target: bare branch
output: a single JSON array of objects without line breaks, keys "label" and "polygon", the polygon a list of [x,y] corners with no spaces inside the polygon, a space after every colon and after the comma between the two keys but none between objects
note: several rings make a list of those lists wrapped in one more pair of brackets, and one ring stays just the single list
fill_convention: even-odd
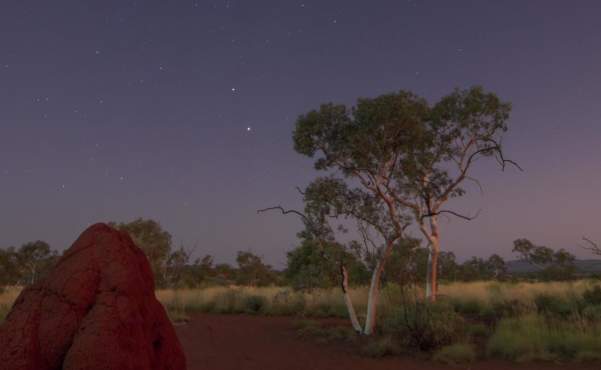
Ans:
[{"label": "bare branch", "polygon": [[586,237],[581,238],[588,244],[586,245],[580,245],[581,248],[591,251],[593,254],[600,255],[601,257],[601,247],[596,243]]},{"label": "bare branch", "polygon": [[301,212],[293,209],[286,210],[281,206],[273,206],[275,207],[270,207],[262,209],[257,210],[257,214],[273,210],[279,210],[284,215],[291,214],[295,214],[302,218],[306,223],[309,223],[309,220],[307,216]]},{"label": "bare branch", "polygon": [[467,216],[454,211],[448,210],[438,210],[440,211],[432,212],[428,213],[421,216],[422,220],[426,218],[434,217],[437,216],[441,214],[450,214],[456,217],[463,219],[467,221],[471,221],[479,216],[481,210],[478,210],[475,215],[471,216]]}]

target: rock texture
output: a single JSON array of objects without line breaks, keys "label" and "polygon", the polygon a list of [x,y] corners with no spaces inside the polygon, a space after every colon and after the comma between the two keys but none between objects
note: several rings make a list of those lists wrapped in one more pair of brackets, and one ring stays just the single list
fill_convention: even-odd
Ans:
[{"label": "rock texture", "polygon": [[4,370],[176,370],[186,369],[185,358],[174,330],[162,306],[155,298],[152,272],[145,256],[126,233],[119,232],[104,224],[97,224],[87,229],[64,255],[44,280],[25,289],[20,295],[0,329],[0,367]]}]

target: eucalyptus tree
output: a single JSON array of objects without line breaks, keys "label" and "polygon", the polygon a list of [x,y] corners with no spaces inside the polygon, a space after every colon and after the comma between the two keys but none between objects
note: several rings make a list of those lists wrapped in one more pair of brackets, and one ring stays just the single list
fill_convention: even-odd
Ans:
[{"label": "eucalyptus tree", "polygon": [[[364,246],[371,249],[371,254],[375,261],[370,282],[366,318],[362,333],[368,335],[374,332],[382,276],[393,249],[406,235],[406,228],[412,223],[407,207],[396,199],[403,196],[399,180],[403,179],[401,162],[409,161],[410,147],[423,140],[424,131],[422,122],[430,115],[427,101],[409,92],[401,92],[394,94],[383,95],[374,99],[359,99],[355,107],[349,108],[343,105],[326,104],[298,118],[293,136],[295,150],[301,154],[314,158],[315,169],[327,172],[326,176],[317,178],[304,192],[305,213],[316,227],[311,227],[315,235],[332,237],[333,233],[328,223],[329,219],[341,217],[355,221]],[[354,310],[345,286],[348,276],[345,266],[341,263],[342,287],[352,320]],[[357,330],[357,322],[352,323]]]},{"label": "eucalyptus tree", "polygon": [[[438,263],[440,251],[440,233],[438,222],[440,215],[448,214],[467,219],[472,218],[443,207],[448,200],[465,194],[464,181],[474,180],[470,175],[473,163],[481,157],[495,157],[503,167],[512,162],[504,158],[499,135],[507,130],[506,123],[510,109],[510,104],[501,102],[497,96],[476,87],[468,90],[456,90],[433,105],[415,94],[405,91],[383,95],[372,99],[360,98],[354,107],[329,103],[300,116],[293,133],[294,147],[297,152],[313,159],[315,168],[327,174],[311,183],[304,193],[305,213],[296,212],[304,218],[306,228],[320,240],[333,239],[335,234],[329,224],[329,219],[342,217],[356,221],[358,232],[365,247],[371,247],[375,261],[368,296],[367,317],[362,333],[371,334],[374,329],[382,275],[394,247],[408,237],[406,229],[415,221],[431,249],[430,269],[430,288],[432,300],[436,299]],[[353,302],[346,302],[351,313]],[[345,276],[342,264],[343,283]],[[345,293],[345,300],[351,299]]]},{"label": "eucalyptus tree", "polygon": [[466,192],[465,183],[470,180],[481,186],[472,175],[474,163],[481,158],[494,158],[503,170],[509,164],[519,167],[516,163],[505,158],[502,146],[502,138],[507,129],[507,122],[511,108],[510,104],[501,101],[495,94],[486,92],[480,87],[474,87],[466,90],[457,90],[442,98],[435,104],[427,107],[427,113],[423,115],[418,128],[418,135],[413,135],[415,141],[404,147],[407,151],[398,156],[397,163],[391,166],[400,169],[393,173],[396,182],[386,182],[385,191],[393,197],[394,201],[411,210],[415,221],[429,246],[431,254],[429,260],[427,293],[432,301],[436,300],[438,289],[438,268],[441,244],[440,216],[447,215],[470,221],[476,216],[467,216],[451,209],[445,208],[451,199],[463,196]]}]

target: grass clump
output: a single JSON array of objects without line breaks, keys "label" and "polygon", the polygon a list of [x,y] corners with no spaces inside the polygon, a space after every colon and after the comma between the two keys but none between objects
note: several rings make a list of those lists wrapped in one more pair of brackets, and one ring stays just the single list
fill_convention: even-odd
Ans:
[{"label": "grass clump", "polygon": [[11,307],[8,305],[3,304],[1,305],[0,306],[0,323],[3,321],[8,314],[10,310]]},{"label": "grass clump", "polygon": [[391,336],[384,336],[386,337],[375,338],[371,340],[361,347],[360,354],[366,357],[376,358],[380,358],[386,356],[397,355],[402,352],[399,346],[395,342]]},{"label": "grass clump", "polygon": [[582,295],[583,299],[587,305],[601,305],[601,286],[597,285],[593,287],[593,288],[585,290]]},{"label": "grass clump", "polygon": [[390,311],[388,315],[381,320],[382,325],[381,330],[386,333],[391,334],[404,339],[406,347],[421,349],[419,350],[430,351],[455,342],[464,336],[464,321],[462,317],[454,311],[453,307],[444,303],[414,302],[395,310]]},{"label": "grass clump", "polygon": [[435,353],[432,357],[434,361],[450,365],[457,365],[473,363],[476,359],[476,352],[471,344],[467,343],[456,343],[443,347]]},{"label": "grass clump", "polygon": [[251,314],[257,314],[262,312],[267,306],[267,302],[265,298],[261,296],[255,295],[252,295],[244,297],[243,302],[244,312]]},{"label": "grass clump", "polygon": [[470,337],[487,337],[490,333],[491,330],[488,326],[481,323],[471,323],[473,324],[468,324],[466,327],[466,334]]},{"label": "grass clump", "polygon": [[574,321],[569,322],[553,320],[537,315],[532,314],[524,317],[505,319],[499,323],[495,332],[488,342],[487,352],[489,356],[502,358],[515,361],[542,360],[572,360],[582,358],[590,358],[589,353],[601,353],[601,328],[598,324],[594,325],[580,325]]}]

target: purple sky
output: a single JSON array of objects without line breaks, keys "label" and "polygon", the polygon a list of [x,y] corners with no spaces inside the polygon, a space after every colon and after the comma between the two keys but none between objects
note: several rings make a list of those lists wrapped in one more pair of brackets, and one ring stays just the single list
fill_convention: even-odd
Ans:
[{"label": "purple sky", "polygon": [[321,1],[190,1],[64,0],[60,1],[4,0],[0,15],[0,247],[42,238],[59,250],[69,245],[89,223],[112,220],[127,221],[139,217],[155,218],[174,236],[175,244],[198,245],[197,255],[210,253],[219,261],[232,261],[236,250],[251,249],[280,267],[302,224],[296,219],[275,214],[255,215],[258,208],[279,204],[300,208],[296,185],[305,186],[316,174],[310,161],[293,152],[291,134],[296,116],[327,101],[351,103],[359,96],[371,97],[403,88],[434,100],[456,88],[480,84],[514,104],[505,152],[526,170],[500,172],[493,162],[482,162],[474,173],[486,187],[483,196],[477,191],[456,203],[459,210],[482,211],[477,220],[443,222],[443,249],[454,251],[459,258],[497,253],[509,258],[513,240],[522,236],[554,248],[565,247],[583,257],[588,255],[576,247],[582,235],[601,241],[601,29],[599,1],[449,1],[443,0]]}]

